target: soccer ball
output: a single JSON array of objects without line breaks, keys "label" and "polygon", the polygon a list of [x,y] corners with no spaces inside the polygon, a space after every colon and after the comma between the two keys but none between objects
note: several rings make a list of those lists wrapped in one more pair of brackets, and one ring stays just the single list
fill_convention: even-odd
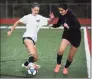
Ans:
[{"label": "soccer ball", "polygon": [[28,69],[28,74],[32,75],[30,74],[35,75],[36,75],[37,71],[36,69],[30,69],[32,68]]},{"label": "soccer ball", "polygon": [[28,70],[28,74],[36,75],[37,71],[37,70],[34,63],[29,63],[29,67],[30,67]]}]

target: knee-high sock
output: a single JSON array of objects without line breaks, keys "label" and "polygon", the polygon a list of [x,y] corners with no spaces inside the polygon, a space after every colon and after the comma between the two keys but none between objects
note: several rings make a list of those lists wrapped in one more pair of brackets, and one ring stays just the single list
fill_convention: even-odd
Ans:
[{"label": "knee-high sock", "polygon": [[65,68],[67,68],[71,65],[72,61],[70,61],[67,59],[66,63]]},{"label": "knee-high sock", "polygon": [[28,63],[32,62],[33,63],[34,61],[34,57],[32,56],[30,56],[28,61],[30,62]]},{"label": "knee-high sock", "polygon": [[60,66],[62,58],[63,55],[61,55],[57,54],[57,64],[59,64]]}]

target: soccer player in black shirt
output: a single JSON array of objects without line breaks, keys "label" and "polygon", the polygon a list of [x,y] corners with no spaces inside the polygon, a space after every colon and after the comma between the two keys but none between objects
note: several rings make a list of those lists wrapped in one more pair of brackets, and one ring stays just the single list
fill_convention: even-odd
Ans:
[{"label": "soccer player in black shirt", "polygon": [[68,69],[72,62],[75,54],[77,50],[80,45],[81,39],[81,31],[80,30],[81,26],[76,17],[72,12],[68,10],[68,8],[67,4],[60,4],[58,7],[58,9],[60,13],[59,19],[56,25],[55,23],[52,27],[57,28],[55,27],[60,27],[61,23],[64,27],[64,31],[62,36],[62,40],[60,46],[60,47],[57,54],[57,64],[55,68],[54,72],[57,72],[55,73],[59,72],[61,66],[61,62],[63,55],[64,52],[66,48],[70,43],[71,45],[70,49],[66,63],[63,70],[63,74],[66,74],[64,75],[68,74]]}]

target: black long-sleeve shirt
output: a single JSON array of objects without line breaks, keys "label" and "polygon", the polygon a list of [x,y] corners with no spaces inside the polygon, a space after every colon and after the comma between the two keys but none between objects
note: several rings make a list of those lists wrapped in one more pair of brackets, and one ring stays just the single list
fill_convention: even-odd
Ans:
[{"label": "black long-sleeve shirt", "polygon": [[[68,11],[67,12],[63,17],[60,13],[59,19],[56,25],[55,23],[52,27],[57,28],[55,27],[60,27],[61,24],[64,25],[64,23],[68,24],[70,30],[71,29],[77,29],[75,28],[80,29],[81,27],[81,26],[76,17],[72,12]],[[64,27],[64,29],[68,29],[66,28]]]}]

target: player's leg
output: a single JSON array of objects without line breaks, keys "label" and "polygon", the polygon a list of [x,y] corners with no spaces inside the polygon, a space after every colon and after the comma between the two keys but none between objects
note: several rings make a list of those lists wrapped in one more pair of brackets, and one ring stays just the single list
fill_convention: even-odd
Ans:
[{"label": "player's leg", "polygon": [[54,72],[59,72],[59,70],[61,66],[61,62],[63,54],[66,48],[69,44],[70,42],[68,40],[64,39],[62,39],[60,47],[57,54],[57,64],[55,68]]},{"label": "player's leg", "polygon": [[67,60],[65,66],[63,70],[63,74],[66,74],[64,75],[68,74],[68,68],[71,64],[73,60],[75,54],[77,50],[77,47],[75,47],[72,45],[70,49],[70,52],[69,52]]},{"label": "player's leg", "polygon": [[24,42],[25,45],[29,53],[29,57],[28,61],[27,61],[24,63],[26,67],[30,62],[32,63],[36,61],[37,61],[38,58],[36,45],[34,45],[33,41],[29,39],[25,39]]},{"label": "player's leg", "polygon": [[41,67],[33,62],[36,62],[38,58],[37,51],[37,49],[34,41],[29,39],[25,39],[24,42],[25,45],[29,53],[29,57],[28,61],[27,61],[23,64],[25,65],[24,68],[25,66],[28,70],[27,69],[28,73],[29,74],[33,74],[34,75],[39,71],[37,70]]},{"label": "player's leg", "polygon": [[63,70],[63,74],[68,74],[68,69],[71,64],[73,60],[74,56],[75,55],[77,50],[80,45],[81,41],[81,32],[79,31],[75,31],[75,35],[72,35],[74,33],[71,33],[71,37],[70,38],[71,45],[70,49],[66,63],[66,64]]}]

